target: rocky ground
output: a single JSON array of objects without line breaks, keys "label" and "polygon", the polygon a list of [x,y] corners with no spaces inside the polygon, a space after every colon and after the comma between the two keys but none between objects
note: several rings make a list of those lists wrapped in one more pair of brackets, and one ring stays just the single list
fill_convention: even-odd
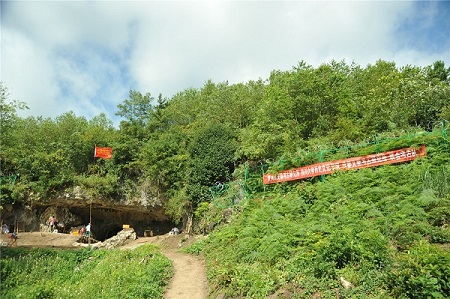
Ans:
[{"label": "rocky ground", "polygon": [[[122,234],[125,236],[131,236],[133,237],[119,242],[115,248],[125,249],[131,250],[143,244],[150,243],[157,245],[166,256],[172,261],[174,268],[174,275],[165,294],[164,298],[169,299],[200,299],[207,298],[207,283],[204,259],[183,253],[179,250],[203,237],[193,237],[182,234],[174,236],[169,234],[151,237],[140,237],[135,240],[132,234]],[[40,232],[33,232],[29,233],[23,232],[18,235],[17,243],[8,246],[27,247],[52,248],[79,248],[88,244],[77,243],[80,237],[67,234]],[[1,234],[1,246],[7,246],[11,241],[9,235]]]}]

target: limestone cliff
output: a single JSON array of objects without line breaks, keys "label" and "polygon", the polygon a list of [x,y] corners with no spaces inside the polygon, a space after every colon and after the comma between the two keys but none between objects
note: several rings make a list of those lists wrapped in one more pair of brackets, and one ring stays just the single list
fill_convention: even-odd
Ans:
[{"label": "limestone cliff", "polygon": [[153,196],[143,188],[138,195],[131,198],[107,199],[90,196],[87,191],[77,186],[58,193],[46,200],[41,200],[35,195],[31,195],[27,204],[23,205],[16,204],[4,206],[1,215],[2,222],[23,231],[35,231],[50,230],[48,220],[51,215],[55,216],[59,222],[58,231],[67,232],[92,222],[92,232],[96,239],[103,240],[112,236],[122,229],[123,225],[129,225],[134,228],[138,235],[142,236],[145,230],[149,229],[153,230],[155,234],[166,233],[174,226],[164,211],[164,203],[161,197]]}]

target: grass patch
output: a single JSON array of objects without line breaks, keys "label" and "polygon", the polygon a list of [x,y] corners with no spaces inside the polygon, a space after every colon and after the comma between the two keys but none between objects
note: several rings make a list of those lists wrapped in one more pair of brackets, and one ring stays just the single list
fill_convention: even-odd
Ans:
[{"label": "grass patch", "polygon": [[90,250],[86,249],[78,250],[37,249],[7,248],[2,250],[1,269],[1,298],[118,298],[163,298],[164,291],[173,272],[172,266],[169,260],[159,252],[158,248],[152,245],[144,245],[132,250]]}]

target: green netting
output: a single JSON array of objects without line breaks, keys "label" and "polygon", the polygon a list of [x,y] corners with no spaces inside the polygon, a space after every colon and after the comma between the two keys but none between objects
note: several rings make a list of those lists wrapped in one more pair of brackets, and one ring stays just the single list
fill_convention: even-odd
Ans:
[{"label": "green netting", "polygon": [[17,174],[13,174],[11,175],[4,175],[0,176],[0,184],[2,185],[6,184],[10,184],[14,185],[16,180],[18,176]]},{"label": "green netting", "polygon": [[217,208],[224,209],[233,206],[249,196],[245,185],[243,180],[239,180],[237,181],[231,182],[223,184],[219,183],[209,188],[212,197],[212,201]]},{"label": "green netting", "polygon": [[[404,134],[400,136],[390,136],[385,134],[375,135],[368,141],[350,145],[348,144],[338,147],[320,148],[316,151],[309,151],[303,150],[295,157],[288,162],[284,157],[275,162],[269,163],[260,163],[256,165],[245,164],[244,169],[243,178],[237,182],[231,182],[217,185],[210,187],[210,190],[213,202],[219,207],[228,207],[236,204],[236,187],[229,188],[237,184],[247,198],[260,193],[279,188],[283,188],[284,183],[280,183],[271,185],[265,185],[262,179],[263,175],[269,171],[274,172],[300,167],[320,162],[342,159],[351,157],[368,155],[405,147],[418,146],[422,144],[426,144],[432,140],[437,140],[438,143],[449,144],[448,131],[450,124],[448,121],[444,120],[437,123],[436,128],[431,131],[424,131]],[[325,176],[323,176],[306,179],[308,180],[319,180],[324,181]]]}]

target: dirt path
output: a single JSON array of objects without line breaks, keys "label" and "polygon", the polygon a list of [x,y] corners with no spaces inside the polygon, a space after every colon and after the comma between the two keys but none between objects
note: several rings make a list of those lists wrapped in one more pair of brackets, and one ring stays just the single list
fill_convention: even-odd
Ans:
[{"label": "dirt path", "polygon": [[[208,294],[207,287],[206,269],[204,260],[198,257],[187,254],[181,252],[180,249],[196,241],[195,237],[188,238],[184,235],[172,236],[168,235],[153,237],[140,237],[119,248],[124,249],[132,249],[147,243],[152,243],[158,246],[163,254],[167,256],[172,261],[174,269],[174,275],[169,283],[168,288],[164,296],[165,299],[206,299]],[[34,233],[20,233],[16,246],[21,247],[50,247],[69,248],[80,247],[76,242],[79,237],[66,234],[32,232]],[[0,234],[0,242],[9,242],[8,235]]]},{"label": "dirt path", "polygon": [[168,250],[162,252],[173,262],[174,270],[174,275],[170,282],[167,290],[164,296],[165,299],[202,299],[207,298],[207,280],[205,272],[205,266],[203,261],[196,257],[175,251],[166,251]]},{"label": "dirt path", "polygon": [[140,238],[120,248],[123,249],[127,249],[136,247],[146,243],[153,243],[159,247],[162,253],[172,261],[174,269],[174,275],[169,283],[168,289],[164,295],[164,299],[206,299],[208,294],[207,289],[206,269],[204,260],[198,257],[183,253],[179,250],[183,247],[195,241],[194,238],[184,242],[180,241],[186,237],[182,235],[176,236],[170,236],[166,235],[162,236],[145,238]]}]

